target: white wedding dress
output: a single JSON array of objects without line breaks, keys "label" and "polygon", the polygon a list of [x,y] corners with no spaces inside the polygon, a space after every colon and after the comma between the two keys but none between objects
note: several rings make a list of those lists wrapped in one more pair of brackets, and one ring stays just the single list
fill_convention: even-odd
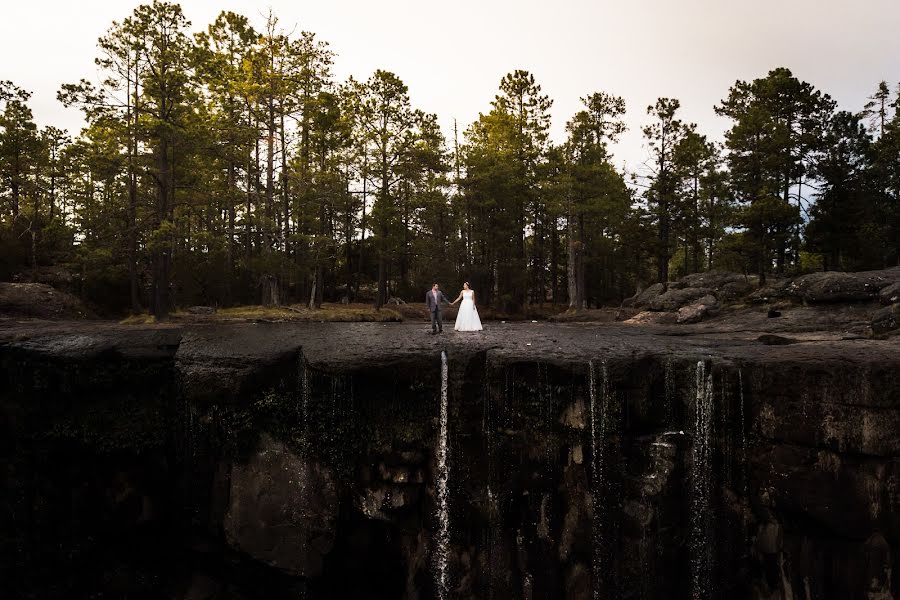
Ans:
[{"label": "white wedding dress", "polygon": [[459,308],[454,327],[456,331],[470,332],[471,331],[480,331],[483,329],[473,298],[474,292],[470,290],[462,292],[463,298]]}]

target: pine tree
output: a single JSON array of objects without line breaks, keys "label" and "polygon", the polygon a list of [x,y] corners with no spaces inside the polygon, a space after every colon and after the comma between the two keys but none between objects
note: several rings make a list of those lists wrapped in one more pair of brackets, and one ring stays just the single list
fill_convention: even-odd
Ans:
[{"label": "pine tree", "polygon": [[[586,298],[585,260],[588,252],[588,237],[596,231],[602,240],[609,227],[623,212],[621,188],[610,163],[608,144],[616,141],[626,129],[622,117],[625,113],[625,103],[623,99],[600,91],[582,99],[585,108],[574,115],[567,125],[569,137],[566,146],[568,185],[565,204],[567,255],[568,299],[570,308],[584,308]],[[596,228],[589,228],[589,224],[599,218],[605,220]],[[619,194],[609,187],[618,188]]]},{"label": "pine tree", "polygon": [[669,278],[669,261],[672,254],[672,227],[674,222],[681,218],[681,206],[678,200],[678,175],[675,168],[674,157],[675,150],[683,140],[686,132],[685,125],[675,116],[681,104],[677,99],[659,98],[655,104],[647,108],[647,113],[655,118],[655,122],[644,127],[643,132],[648,144],[651,156],[648,166],[651,172],[645,195],[649,207],[654,217],[657,233],[656,249],[657,253],[657,282],[666,282]]},{"label": "pine tree", "polygon": [[794,263],[798,262],[803,187],[813,156],[821,147],[823,134],[835,105],[829,96],[815,89],[811,84],[800,81],[786,68],[772,70],[766,77],[749,82],[738,81],[730,90],[729,94],[716,108],[717,113],[732,119],[733,125],[726,135],[727,158],[734,194],[743,205],[741,224],[747,229],[745,237],[749,252],[754,256],[755,267],[762,283],[774,260],[776,273],[784,273],[792,253]]}]

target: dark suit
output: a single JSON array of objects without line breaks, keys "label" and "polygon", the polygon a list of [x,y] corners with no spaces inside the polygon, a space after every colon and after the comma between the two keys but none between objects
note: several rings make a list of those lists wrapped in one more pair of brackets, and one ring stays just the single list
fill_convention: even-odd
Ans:
[{"label": "dark suit", "polygon": [[426,294],[426,304],[431,316],[431,323],[433,332],[442,331],[442,319],[440,307],[440,303],[443,302],[450,304],[442,292],[438,290],[435,298],[435,294],[433,290],[429,290]]}]

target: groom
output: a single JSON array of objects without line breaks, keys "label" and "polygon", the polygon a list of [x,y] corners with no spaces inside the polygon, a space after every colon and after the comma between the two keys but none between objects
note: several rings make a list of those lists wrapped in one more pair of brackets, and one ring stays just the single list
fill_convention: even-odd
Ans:
[{"label": "groom", "polygon": [[450,304],[442,292],[440,291],[438,283],[433,283],[432,289],[426,293],[426,306],[430,312],[432,329],[432,334],[442,333],[442,320],[440,304],[442,302]]}]

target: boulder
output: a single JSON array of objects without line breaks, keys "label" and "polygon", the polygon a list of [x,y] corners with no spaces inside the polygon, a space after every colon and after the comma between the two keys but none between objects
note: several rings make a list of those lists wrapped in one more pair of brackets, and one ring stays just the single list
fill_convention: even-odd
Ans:
[{"label": "boulder", "polygon": [[48,319],[82,319],[89,318],[91,314],[78,298],[70,294],[58,290],[46,284],[38,283],[0,283],[0,316]]},{"label": "boulder", "polygon": [[882,304],[893,304],[900,303],[900,280],[881,289],[879,293],[879,298]]},{"label": "boulder", "polygon": [[726,284],[737,283],[745,283],[749,284],[746,277],[740,274],[736,273],[718,270],[714,270],[706,272],[689,274],[679,279],[684,285],[684,287],[700,287],[716,289],[722,289]]},{"label": "boulder", "polygon": [[624,324],[633,325],[661,325],[674,324],[677,319],[677,315],[673,312],[663,312],[643,311],[623,321]]},{"label": "boulder", "polygon": [[331,472],[323,466],[303,459],[285,445],[267,434],[263,434],[256,452],[244,463],[232,464],[229,488],[229,502],[223,525],[226,540],[231,547],[260,561],[294,576],[314,577],[322,573],[324,557],[331,551],[335,540],[338,505],[336,486]]},{"label": "boulder", "polygon": [[718,298],[724,301],[734,300],[742,297],[750,293],[753,289],[753,283],[746,279],[742,278],[738,280],[727,282],[717,289],[717,294]]},{"label": "boulder", "polygon": [[708,288],[687,287],[680,289],[670,290],[652,299],[649,304],[650,311],[675,311],[682,307],[694,301],[707,296],[713,296],[713,291]]},{"label": "boulder", "polygon": [[192,306],[187,309],[187,312],[194,315],[211,315],[216,313],[216,308],[209,306]]},{"label": "boulder", "polygon": [[56,289],[71,293],[77,291],[78,277],[72,271],[57,265],[52,266],[42,266],[33,268],[13,276],[12,281],[23,283],[39,283],[49,285]]},{"label": "boulder", "polygon": [[793,280],[786,290],[786,294],[812,303],[825,302],[839,302],[869,300],[877,296],[881,290],[900,280],[900,268],[877,271],[867,271],[851,273],[834,271],[813,273],[801,276]]},{"label": "boulder", "polygon": [[649,286],[643,290],[637,293],[633,296],[623,301],[623,306],[628,307],[633,307],[637,308],[642,307],[646,307],[652,300],[666,291],[666,284],[660,283],[656,283]]},{"label": "boulder", "polygon": [[900,302],[880,309],[875,312],[872,318],[871,325],[873,333],[878,334],[886,333],[900,328]]},{"label": "boulder", "polygon": [[767,281],[766,285],[748,295],[748,300],[754,303],[765,303],[771,300],[785,297],[788,288],[792,282],[790,279],[776,279]]},{"label": "boulder", "polygon": [[746,276],[742,274],[719,270],[713,270],[708,272],[691,274],[681,278],[680,282],[684,288],[705,288],[713,290],[718,300],[735,300],[751,292],[754,286],[752,281]]},{"label": "boulder", "polygon": [[718,308],[718,302],[714,296],[709,295],[703,297],[698,301],[678,309],[677,323],[681,324],[698,322]]}]

